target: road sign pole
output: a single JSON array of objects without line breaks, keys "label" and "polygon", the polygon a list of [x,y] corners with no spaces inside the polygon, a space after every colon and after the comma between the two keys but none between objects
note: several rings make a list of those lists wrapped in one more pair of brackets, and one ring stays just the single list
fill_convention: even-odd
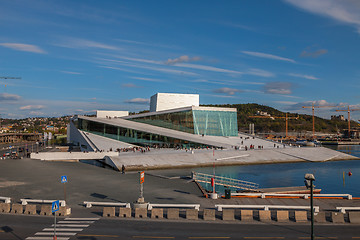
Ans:
[{"label": "road sign pole", "polygon": [[64,183],[64,198],[66,204],[66,183]]},{"label": "road sign pole", "polygon": [[56,212],[54,212],[54,235],[53,239],[56,240],[57,240],[56,233]]}]

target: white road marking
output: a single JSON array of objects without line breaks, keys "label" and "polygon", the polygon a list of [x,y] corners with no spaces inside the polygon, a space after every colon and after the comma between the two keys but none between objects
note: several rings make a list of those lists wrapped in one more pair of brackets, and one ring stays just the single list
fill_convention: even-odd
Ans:
[{"label": "white road marking", "polygon": [[[84,225],[70,224],[56,224],[56,227],[84,227],[85,228],[90,226],[88,225]],[[53,227],[54,227],[54,224],[50,225]]]},{"label": "white road marking", "polygon": [[60,221],[57,223],[65,224],[63,223],[70,224],[74,224],[72,223],[76,224],[80,224],[87,223],[87,224],[94,223],[94,221]]},{"label": "white road marking", "polygon": [[[60,231],[72,231],[79,232],[83,230],[84,229],[78,228],[56,228],[56,231],[62,232]],[[41,231],[54,231],[54,228],[45,228]]]},{"label": "white road marking", "polygon": [[101,218],[65,218],[65,220],[86,220],[89,221],[98,220]]},{"label": "white road marking", "polygon": [[[53,240],[53,237],[27,237],[26,240]],[[67,240],[70,238],[62,237],[58,237],[57,240]]]},{"label": "white road marking", "polygon": [[[56,232],[56,235],[59,236],[74,236],[78,233],[65,232],[67,233],[60,232]],[[39,232],[35,234],[36,236],[41,235],[54,235],[54,232]]]}]

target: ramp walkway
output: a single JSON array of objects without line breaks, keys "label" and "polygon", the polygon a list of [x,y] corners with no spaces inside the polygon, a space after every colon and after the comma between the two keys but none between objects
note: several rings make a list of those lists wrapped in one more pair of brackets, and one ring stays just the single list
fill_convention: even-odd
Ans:
[{"label": "ramp walkway", "polygon": [[[224,177],[215,175],[215,182],[216,185],[221,185],[227,187],[233,188],[250,191],[258,191],[259,185],[259,184],[242,180]],[[192,172],[192,178],[197,182],[206,183],[211,184],[211,180],[214,176],[209,174],[200,173],[194,172]]]}]

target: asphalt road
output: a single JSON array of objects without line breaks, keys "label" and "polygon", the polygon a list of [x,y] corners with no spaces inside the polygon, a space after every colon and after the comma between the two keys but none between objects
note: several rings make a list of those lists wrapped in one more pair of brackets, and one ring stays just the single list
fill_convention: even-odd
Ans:
[{"label": "asphalt road", "polygon": [[[139,239],[246,239],[309,239],[309,232],[310,228],[309,224],[270,224],[264,223],[250,224],[238,223],[234,224],[230,223],[197,222],[185,221],[140,220],[102,219],[89,221],[89,219],[71,219],[57,218],[58,239],[61,237],[65,238],[84,240]],[[54,217],[30,216],[18,216],[6,214],[0,215],[0,240],[20,240],[52,237]],[[359,226],[355,225],[340,225],[329,224],[325,225],[315,225],[316,239],[360,239],[360,233]],[[77,223],[67,224],[70,222],[75,222]]]}]

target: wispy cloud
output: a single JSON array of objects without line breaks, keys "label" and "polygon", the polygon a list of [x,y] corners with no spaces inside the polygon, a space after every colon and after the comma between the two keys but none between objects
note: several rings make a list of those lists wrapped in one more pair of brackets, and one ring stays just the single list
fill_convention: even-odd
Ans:
[{"label": "wispy cloud", "polygon": [[270,83],[266,83],[264,87],[265,93],[272,94],[277,94],[288,95],[292,93],[292,83],[286,82],[268,82]]},{"label": "wispy cloud", "polygon": [[313,50],[309,47],[307,48],[301,52],[300,56],[303,57],[309,57],[316,58],[329,52],[328,51],[327,49],[323,49]]},{"label": "wispy cloud", "polygon": [[187,62],[198,61],[202,58],[196,56],[194,57],[190,57],[186,55],[182,55],[184,56],[181,56],[177,58],[171,59],[169,59],[164,63],[170,65],[180,63]]},{"label": "wispy cloud", "polygon": [[294,73],[290,73],[287,75],[291,76],[301,78],[312,80],[317,80],[320,79],[316,77],[311,75],[307,75]]},{"label": "wispy cloud", "polygon": [[151,78],[139,77],[132,77],[130,78],[143,81],[156,82],[166,82],[166,81],[158,79]]},{"label": "wispy cloud", "polygon": [[30,52],[34,53],[45,54],[48,53],[39,47],[35,45],[26,44],[18,43],[0,43],[0,47],[1,46],[15,50],[20,51]]},{"label": "wispy cloud", "polygon": [[356,0],[320,0],[316,1],[312,0],[286,0],[284,1],[295,6],[303,10],[316,14],[327,17],[342,23],[350,25],[355,27],[357,32],[360,33],[360,14],[359,16],[360,8],[360,2]]},{"label": "wispy cloud", "polygon": [[345,104],[339,103],[339,104],[327,102],[326,100],[316,100],[314,101],[309,101],[299,102],[289,106],[288,107],[289,110],[297,110],[302,109],[303,106],[306,106],[311,107],[313,103],[314,105],[315,106],[320,106],[325,107],[323,106],[332,107],[340,107],[344,105]]},{"label": "wispy cloud", "polygon": [[21,97],[18,95],[6,93],[0,93],[0,101],[16,101],[20,99]]},{"label": "wispy cloud", "polygon": [[242,92],[240,89],[238,89],[223,87],[225,88],[214,89],[213,92],[216,93],[223,93],[229,95],[234,95],[235,93]]},{"label": "wispy cloud", "polygon": [[125,88],[140,88],[142,87],[131,83],[127,83],[120,85]]},{"label": "wispy cloud", "polygon": [[123,101],[126,103],[137,104],[149,104],[150,102],[150,100],[149,99],[141,98],[134,98],[132,99]]},{"label": "wispy cloud", "polygon": [[261,58],[277,60],[289,62],[294,63],[296,63],[296,61],[292,59],[279,56],[266,53],[259,52],[247,51],[242,51],[242,53],[252,56]]},{"label": "wispy cloud", "polygon": [[93,48],[111,50],[119,50],[119,48],[115,46],[102,43],[90,40],[77,38],[73,38],[69,37],[70,38],[65,38],[62,42],[54,44],[56,46],[64,47],[68,48],[83,49]]},{"label": "wispy cloud", "polygon": [[43,105],[25,105],[27,106],[23,106],[18,109],[22,110],[40,110],[45,108],[45,106]]},{"label": "wispy cloud", "polygon": [[202,65],[192,64],[184,63],[180,63],[175,65],[173,65],[179,67],[190,68],[199,70],[208,71],[224,73],[239,74],[243,74],[243,72],[232,70],[220,68],[210,66]]},{"label": "wispy cloud", "polygon": [[253,68],[251,69],[247,72],[246,73],[246,74],[251,75],[259,76],[264,77],[274,77],[275,75],[275,74],[265,70]]},{"label": "wispy cloud", "polygon": [[66,74],[77,75],[82,75],[82,73],[69,71],[59,71]]}]

